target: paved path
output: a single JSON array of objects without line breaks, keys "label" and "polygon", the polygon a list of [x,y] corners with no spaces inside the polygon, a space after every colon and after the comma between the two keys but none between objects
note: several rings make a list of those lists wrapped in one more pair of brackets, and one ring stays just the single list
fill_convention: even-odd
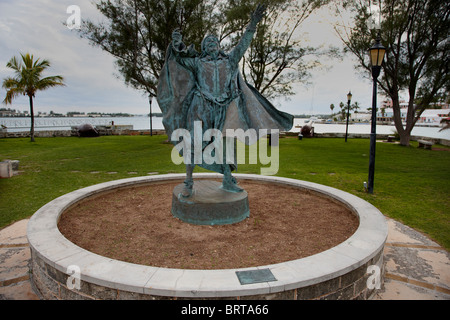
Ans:
[{"label": "paved path", "polygon": [[26,227],[29,219],[25,219],[15,223],[10,226],[0,230],[0,299],[15,300],[38,300],[38,298],[31,288],[29,277],[29,271],[30,251],[26,235]]},{"label": "paved path", "polygon": [[[385,282],[383,287],[379,290],[374,298],[376,300],[450,300],[450,253],[443,248],[420,233],[392,219],[388,219],[389,233],[384,253],[385,261]],[[26,236],[27,218],[0,230],[0,299],[15,300],[38,300],[38,296],[32,290],[29,279],[29,271],[30,251]]]},{"label": "paved path", "polygon": [[394,220],[388,218],[388,237],[384,251],[385,273],[385,280],[384,287],[378,293],[375,299],[386,300],[450,300],[450,253],[440,246],[422,234]]}]

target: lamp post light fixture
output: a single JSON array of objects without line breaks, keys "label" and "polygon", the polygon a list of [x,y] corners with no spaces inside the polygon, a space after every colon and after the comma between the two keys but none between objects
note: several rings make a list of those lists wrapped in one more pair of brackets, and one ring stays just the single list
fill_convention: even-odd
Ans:
[{"label": "lamp post light fixture", "polygon": [[347,142],[348,131],[349,115],[350,106],[352,95],[350,90],[349,93],[347,95],[348,106],[347,111],[347,116],[346,127],[345,142]]},{"label": "lamp post light fixture", "polygon": [[377,88],[377,79],[380,73],[382,64],[386,49],[381,43],[379,32],[377,38],[373,46],[369,49],[371,66],[372,71],[373,85],[372,110],[371,122],[370,145],[369,171],[368,184],[368,193],[372,194],[373,192],[374,179],[375,161],[375,155],[376,133],[376,122]]}]

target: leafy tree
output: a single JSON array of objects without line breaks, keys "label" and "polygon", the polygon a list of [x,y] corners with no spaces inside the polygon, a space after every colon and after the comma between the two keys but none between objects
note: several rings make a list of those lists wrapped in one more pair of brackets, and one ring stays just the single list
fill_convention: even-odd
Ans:
[{"label": "leafy tree", "polygon": [[[337,113],[340,113],[340,116],[342,120],[346,119],[347,115],[347,113],[348,111],[351,116],[352,112],[356,113],[360,112],[357,110],[360,109],[359,103],[357,101],[350,105],[350,108],[348,108],[348,104],[344,104],[343,102],[340,102],[339,106],[341,110]],[[333,107],[334,109],[334,105],[332,103]],[[331,106],[330,107],[331,109]]]},{"label": "leafy tree", "polygon": [[113,55],[116,59],[116,65],[126,84],[134,88],[142,91],[149,96],[150,114],[152,98],[156,96],[159,75],[164,63],[165,52],[171,40],[172,30],[181,29],[187,43],[200,43],[204,35],[208,31],[214,30],[217,23],[215,6],[218,0],[205,1],[201,0],[116,0],[104,1],[97,1],[96,6],[106,20],[98,23],[88,20],[84,20],[79,31],[82,38],[86,38],[92,44]]},{"label": "leafy tree", "polygon": [[33,98],[35,97],[35,93],[40,90],[45,90],[52,87],[64,85],[62,76],[50,76],[42,78],[42,72],[50,66],[50,62],[47,60],[34,59],[33,55],[28,54],[22,55],[21,53],[22,61],[18,61],[15,56],[8,62],[6,66],[14,71],[15,75],[14,77],[8,77],[4,79],[2,86],[7,90],[5,99],[2,102],[6,104],[11,104],[13,99],[22,94],[29,97],[31,121],[31,128],[30,130],[31,142],[35,142],[34,135],[34,115]]},{"label": "leafy tree", "polygon": [[[304,45],[298,33],[302,25],[311,14],[329,1],[309,0],[268,0],[264,1],[252,0],[230,0],[222,10],[226,13],[227,22],[221,32],[230,38],[230,45],[233,46],[240,39],[241,31],[248,22],[248,17],[257,3],[262,2],[267,6],[267,14],[259,25],[253,41],[242,63],[242,71],[245,80],[249,82],[260,92],[269,98],[280,96],[288,96],[294,94],[293,84],[307,81],[310,77],[310,71],[314,68],[320,66],[317,56],[334,53],[333,49],[321,52],[316,48]],[[308,57],[312,59],[307,62]]]},{"label": "leafy tree", "polygon": [[209,33],[217,35],[224,49],[235,45],[249,21],[250,14],[259,2],[264,3],[268,7],[266,17],[259,25],[251,47],[242,63],[244,77],[267,97],[293,94],[292,84],[307,79],[311,68],[318,65],[317,59],[310,63],[305,62],[305,57],[318,54],[318,50],[308,47],[302,47],[299,39],[294,34],[309,15],[315,10],[328,1],[320,0],[265,0],[259,1],[253,0],[115,0],[105,1],[97,1],[97,8],[107,20],[99,23],[88,20],[83,21],[79,36],[89,40],[92,45],[98,46],[115,57],[117,67],[126,84],[149,95],[150,99],[156,95],[159,74],[164,62],[165,52],[170,41],[172,32],[176,28],[181,29],[184,43],[194,44],[198,49],[204,36]]},{"label": "leafy tree", "polygon": [[360,109],[359,102],[356,101],[351,105],[350,110],[352,110],[355,112],[353,113],[357,113],[359,112],[358,110]]},{"label": "leafy tree", "polygon": [[342,120],[346,118],[347,109],[346,105],[342,102],[339,103],[340,110],[341,108],[340,112],[340,116]]},{"label": "leafy tree", "polygon": [[[402,1],[390,0],[383,1],[378,6],[382,19],[378,31],[368,23],[371,13],[367,10],[374,1],[364,0],[345,0],[342,5],[354,14],[354,26],[336,27],[338,33],[346,47],[346,51],[352,53],[357,59],[357,67],[369,77],[371,68],[368,56],[368,49],[373,43],[379,31],[382,43],[387,49],[381,73],[377,83],[384,93],[392,99],[395,126],[400,137],[400,144],[409,145],[411,132],[416,122],[425,109],[432,107],[432,103],[449,92],[450,84],[450,76],[449,72],[450,62],[450,42],[448,36],[450,32],[450,2],[439,0],[406,0]],[[409,95],[409,99],[405,127],[402,123],[399,96],[403,90]]]}]

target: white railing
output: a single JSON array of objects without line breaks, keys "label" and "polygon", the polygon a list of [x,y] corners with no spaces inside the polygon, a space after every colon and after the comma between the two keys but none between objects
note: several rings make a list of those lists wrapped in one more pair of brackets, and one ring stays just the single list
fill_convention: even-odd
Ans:
[{"label": "white railing", "polygon": [[[94,125],[107,125],[111,123],[108,119],[96,118],[78,118],[74,117],[66,118],[43,118],[35,117],[35,128],[54,128],[67,127],[69,130],[71,126],[76,126],[87,123]],[[30,128],[31,122],[31,118],[0,118],[0,126],[4,126],[10,128],[21,129]]]}]

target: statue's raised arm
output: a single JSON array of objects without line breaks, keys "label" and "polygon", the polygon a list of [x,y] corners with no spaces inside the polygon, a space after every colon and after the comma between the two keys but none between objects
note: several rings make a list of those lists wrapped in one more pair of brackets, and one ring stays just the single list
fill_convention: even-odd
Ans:
[{"label": "statue's raised arm", "polygon": [[183,37],[179,29],[175,29],[172,33],[172,39],[171,44],[172,50],[176,51],[178,53],[182,53],[187,54],[191,56],[193,55],[197,55],[198,53],[195,49],[193,45],[186,46],[183,42]]},{"label": "statue's raised arm", "polygon": [[264,5],[259,4],[254,12],[252,13],[250,25],[254,24],[255,27],[261,21],[265,14],[266,8],[266,6]]},{"label": "statue's raised arm", "polygon": [[182,41],[182,35],[179,29],[175,29],[172,33],[172,48],[177,51],[181,51],[182,50],[186,47]]},{"label": "statue's raised arm", "polygon": [[242,37],[237,45],[230,53],[230,60],[237,64],[242,58],[250,45],[256,30],[257,25],[261,21],[265,14],[266,6],[259,4],[251,16],[250,22],[245,31]]},{"label": "statue's raised arm", "polygon": [[172,37],[171,42],[168,49],[168,56],[166,56],[166,61],[170,56],[182,66],[190,72],[194,72],[194,58],[200,54],[195,50],[194,45],[186,46],[183,42],[183,37],[179,29],[175,29],[172,33]]}]

